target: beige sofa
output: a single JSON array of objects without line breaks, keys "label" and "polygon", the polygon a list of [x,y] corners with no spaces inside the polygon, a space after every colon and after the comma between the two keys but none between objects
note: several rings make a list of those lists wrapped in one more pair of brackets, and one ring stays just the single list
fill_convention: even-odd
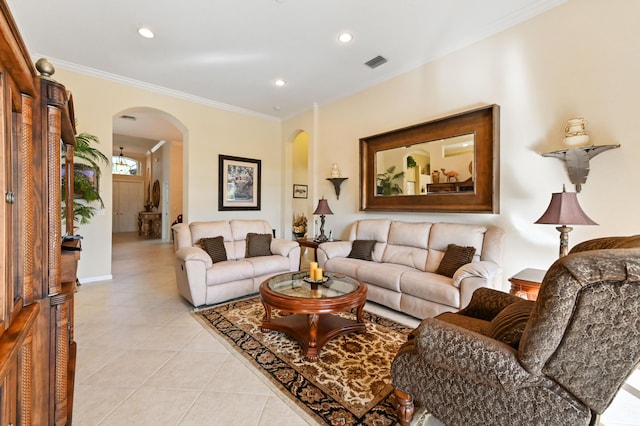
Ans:
[{"label": "beige sofa", "polygon": [[[210,305],[257,292],[260,284],[266,279],[274,275],[299,269],[300,249],[298,242],[282,239],[272,238],[270,246],[271,255],[245,258],[247,233],[272,234],[272,229],[268,222],[263,220],[231,220],[227,221],[193,222],[189,224],[181,223],[173,225],[174,236],[176,279],[179,291],[193,306]],[[213,263],[211,256],[200,246],[200,239],[223,236],[227,260]]]},{"label": "beige sofa", "polygon": [[[386,219],[365,219],[353,223],[349,232],[349,241],[326,242],[319,245],[317,255],[319,266],[327,271],[347,274],[358,278],[368,285],[367,299],[421,319],[449,311],[457,311],[468,304],[474,291],[481,287],[501,289],[502,279],[503,231],[499,228],[492,226],[466,224],[394,221]],[[447,248],[451,244],[474,247],[475,251],[472,262],[460,267],[451,277],[435,274]],[[349,258],[353,240],[376,240],[371,261]]]}]

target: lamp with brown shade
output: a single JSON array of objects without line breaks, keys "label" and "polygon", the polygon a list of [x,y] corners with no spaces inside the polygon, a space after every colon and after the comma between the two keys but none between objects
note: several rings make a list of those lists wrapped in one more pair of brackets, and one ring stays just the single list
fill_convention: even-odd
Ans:
[{"label": "lamp with brown shade", "polygon": [[321,221],[320,231],[320,235],[314,241],[320,242],[324,242],[328,241],[328,237],[324,233],[325,215],[332,215],[333,213],[329,207],[327,201],[324,196],[320,199],[316,209],[313,214],[316,215],[320,215]]},{"label": "lamp with brown shade", "polygon": [[598,224],[587,216],[578,203],[576,192],[566,192],[564,185],[562,193],[553,193],[550,204],[544,214],[534,223],[539,224],[548,224],[561,225],[555,228],[560,232],[560,241],[559,258],[568,254],[568,233],[574,229],[565,225],[596,225]]}]

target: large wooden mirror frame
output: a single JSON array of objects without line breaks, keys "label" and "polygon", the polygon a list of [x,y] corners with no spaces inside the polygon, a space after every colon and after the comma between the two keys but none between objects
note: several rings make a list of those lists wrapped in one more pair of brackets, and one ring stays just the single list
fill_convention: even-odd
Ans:
[{"label": "large wooden mirror frame", "polygon": [[[454,115],[360,139],[360,210],[371,211],[463,212],[499,213],[499,105],[490,105]],[[395,191],[382,191],[379,175],[385,173],[389,167],[395,167],[394,174],[406,172],[406,154],[398,164],[385,164],[383,153],[393,152],[396,157],[403,148],[411,152],[436,150],[436,158],[429,160],[429,164],[417,165],[414,182],[403,182],[405,173],[398,180]],[[446,160],[438,160],[447,156],[447,146],[461,139],[471,140],[473,149],[469,148],[464,152],[467,170],[454,170],[463,180],[447,179],[443,172],[440,176],[440,183],[435,182],[438,176],[431,177],[431,172],[445,168]]]}]

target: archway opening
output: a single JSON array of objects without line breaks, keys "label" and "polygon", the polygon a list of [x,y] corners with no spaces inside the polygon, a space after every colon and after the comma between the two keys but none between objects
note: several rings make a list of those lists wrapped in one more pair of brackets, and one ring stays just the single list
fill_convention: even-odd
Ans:
[{"label": "archway opening", "polygon": [[[160,238],[167,241],[171,238],[170,227],[183,212],[183,143],[186,127],[171,115],[163,111],[147,107],[134,107],[122,111],[113,116],[112,155],[125,162],[137,163],[136,173],[112,173],[113,192],[112,233],[135,232],[142,238]],[[118,167],[117,163],[112,167]]]}]

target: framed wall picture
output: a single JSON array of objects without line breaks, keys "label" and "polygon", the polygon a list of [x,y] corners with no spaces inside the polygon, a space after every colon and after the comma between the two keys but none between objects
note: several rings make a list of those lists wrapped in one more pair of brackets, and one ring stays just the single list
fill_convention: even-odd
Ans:
[{"label": "framed wall picture", "polygon": [[218,211],[235,210],[261,210],[261,160],[229,156],[223,155],[219,155],[219,188],[218,188],[219,200]]},{"label": "framed wall picture", "polygon": [[308,186],[306,185],[298,184],[294,184],[293,187],[293,198],[299,198],[306,199],[308,196]]},{"label": "framed wall picture", "polygon": [[[74,199],[84,199],[83,194],[99,193],[99,181],[98,174],[94,168],[88,165],[77,163],[74,166],[74,187],[76,187],[74,194]],[[66,167],[62,163],[61,170],[62,187],[65,187],[66,173]]]}]

